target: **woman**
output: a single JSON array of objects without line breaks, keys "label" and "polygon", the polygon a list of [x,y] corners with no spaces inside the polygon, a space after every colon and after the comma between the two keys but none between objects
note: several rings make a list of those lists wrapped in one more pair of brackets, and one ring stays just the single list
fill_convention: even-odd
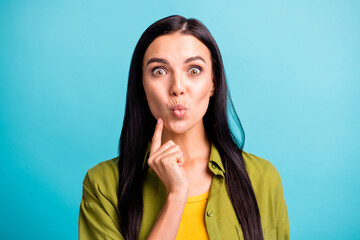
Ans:
[{"label": "woman", "polygon": [[[83,196],[80,209],[79,224],[79,239],[243,239],[289,239],[288,216],[279,174],[270,162],[242,151],[244,136],[241,125],[228,94],[221,54],[215,41],[205,26],[197,20],[175,15],[160,20],[151,25],[142,35],[134,51],[130,68],[125,114],[119,147],[119,157],[101,163],[88,171],[83,183]],[[227,101],[242,134],[242,138],[239,142],[229,127],[227,113]]]}]

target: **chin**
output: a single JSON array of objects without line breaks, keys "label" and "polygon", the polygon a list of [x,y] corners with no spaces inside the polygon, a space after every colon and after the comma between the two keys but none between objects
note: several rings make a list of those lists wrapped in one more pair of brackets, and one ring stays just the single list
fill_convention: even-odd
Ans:
[{"label": "chin", "polygon": [[184,133],[191,128],[188,123],[182,120],[179,120],[175,121],[170,121],[165,122],[165,126],[164,127],[169,131],[177,134],[181,134]]}]

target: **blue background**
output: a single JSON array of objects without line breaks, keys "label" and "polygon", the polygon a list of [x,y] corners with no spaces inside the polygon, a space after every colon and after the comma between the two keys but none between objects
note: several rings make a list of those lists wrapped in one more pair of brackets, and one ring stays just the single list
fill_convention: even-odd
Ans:
[{"label": "blue background", "polygon": [[360,87],[360,2],[347,0],[329,1],[312,0],[294,1],[277,0],[267,1],[171,1],[167,0],[147,1],[69,1],[9,1],[1,0],[0,5],[0,168],[0,239],[77,239],[78,212],[82,191],[82,182],[87,170],[99,162],[117,156],[117,146],[123,118],[128,71],[133,50],[142,32],[152,23],[161,18],[174,14],[198,18],[208,27],[220,47],[233,100],[245,130],[246,138],[244,150],[270,160],[278,170],[282,178],[289,215],[292,239],[360,239],[358,225],[360,221],[359,183]]}]

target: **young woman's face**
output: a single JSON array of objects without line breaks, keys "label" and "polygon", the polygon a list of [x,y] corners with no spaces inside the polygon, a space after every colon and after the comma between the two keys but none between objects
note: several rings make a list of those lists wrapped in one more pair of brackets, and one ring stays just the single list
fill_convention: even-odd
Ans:
[{"label": "young woman's face", "polygon": [[193,36],[176,32],[171,34],[163,35],[155,39],[150,45],[145,53],[143,61],[143,84],[148,104],[153,115],[157,120],[160,116],[164,121],[166,129],[175,133],[183,133],[190,129],[198,124],[202,124],[202,119],[206,112],[208,107],[210,97],[213,95],[214,89],[211,55],[210,51],[203,43]]}]

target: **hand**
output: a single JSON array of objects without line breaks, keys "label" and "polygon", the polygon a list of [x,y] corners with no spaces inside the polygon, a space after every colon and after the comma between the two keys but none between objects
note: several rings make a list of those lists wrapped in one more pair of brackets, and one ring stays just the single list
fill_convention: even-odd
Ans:
[{"label": "hand", "polygon": [[171,193],[180,194],[185,194],[187,195],[189,186],[185,171],[182,166],[184,162],[183,154],[179,146],[170,140],[165,143],[161,146],[161,141],[163,126],[163,120],[159,118],[155,128],[154,134],[152,140],[149,158],[148,161],[148,165],[153,169],[164,185],[168,195]]}]

